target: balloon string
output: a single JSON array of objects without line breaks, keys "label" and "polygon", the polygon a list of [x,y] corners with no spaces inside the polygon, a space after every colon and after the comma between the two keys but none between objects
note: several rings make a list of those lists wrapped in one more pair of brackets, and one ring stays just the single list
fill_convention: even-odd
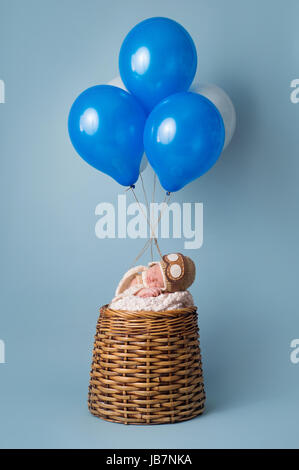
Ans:
[{"label": "balloon string", "polygon": [[[145,214],[143,209],[135,193],[133,186],[132,185],[131,189],[135,199],[149,227],[151,235],[152,233],[152,229],[151,224],[148,219],[147,215]],[[154,238],[154,241],[157,249],[162,260],[162,254],[161,252],[156,238]],[[151,239],[150,237],[149,242]]]},{"label": "balloon string", "polygon": [[[154,172],[153,189],[152,200],[152,204],[154,204],[155,198],[156,182],[156,173]],[[151,261],[153,261],[153,251],[152,236],[151,238],[151,244],[150,242],[151,250]],[[155,233],[154,229],[153,228],[152,232],[155,238]],[[151,213],[150,216],[151,218]]]},{"label": "balloon string", "polygon": [[[163,203],[163,208],[158,219],[152,229],[152,233],[155,233],[155,231],[160,222],[161,219],[167,207],[172,195],[170,194],[166,194]],[[135,265],[140,257],[145,253],[148,248],[149,244],[152,242],[151,237],[145,244],[144,246],[135,259],[133,263],[133,265]],[[156,237],[155,240],[155,244],[161,258],[162,260],[162,254],[161,252]]]},{"label": "balloon string", "polygon": [[[150,210],[150,206],[148,200],[142,175],[140,170],[140,172],[139,173],[142,185],[143,192],[147,209],[149,216],[149,222],[151,226]],[[152,242],[152,238],[151,240],[150,248],[151,254],[151,261],[153,261],[153,255]],[[152,226],[150,229],[152,235]]]},{"label": "balloon string", "polygon": [[[164,199],[163,204],[164,206],[156,223],[153,228],[154,230],[155,231],[165,211],[168,206],[168,204],[171,198],[171,195],[169,194],[167,194]],[[143,253],[145,252],[148,246],[151,241],[152,240],[148,240],[145,245],[142,252]],[[162,256],[160,251],[159,249],[159,253],[162,259]],[[138,256],[137,259],[138,260],[140,256]],[[167,198],[168,196],[168,200]]]}]

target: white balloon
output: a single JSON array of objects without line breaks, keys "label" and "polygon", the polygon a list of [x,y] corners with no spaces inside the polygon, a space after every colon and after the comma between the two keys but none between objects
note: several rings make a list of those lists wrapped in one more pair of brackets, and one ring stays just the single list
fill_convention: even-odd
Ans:
[{"label": "white balloon", "polygon": [[[128,91],[125,86],[120,76],[117,76],[108,82],[108,85],[115,86],[122,89],[126,91]],[[146,168],[148,164],[148,161],[145,153],[144,153],[141,161],[140,168],[140,172],[142,173]]]},{"label": "white balloon", "polygon": [[189,90],[191,92],[197,93],[202,95],[209,99],[218,109],[222,117],[224,123],[225,131],[225,140],[223,150],[228,146],[232,138],[235,131],[236,125],[236,113],[235,108],[230,98],[225,91],[221,88],[213,84],[201,84],[195,81],[191,86]]},{"label": "white balloon", "polygon": [[123,89],[123,90],[128,91],[125,86],[120,76],[117,76],[108,82],[108,85],[110,85]]}]

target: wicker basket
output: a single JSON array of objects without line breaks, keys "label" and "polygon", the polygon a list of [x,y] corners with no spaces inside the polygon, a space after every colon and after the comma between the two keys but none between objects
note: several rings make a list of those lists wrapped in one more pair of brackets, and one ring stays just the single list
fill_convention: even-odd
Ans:
[{"label": "wicker basket", "polygon": [[143,311],[139,312],[115,311],[103,306],[100,311],[95,338],[88,402],[90,413],[109,421],[127,424],[153,424],[172,423],[190,419],[202,413],[204,408],[205,396],[200,353],[196,308],[186,308],[172,311],[156,312]]}]

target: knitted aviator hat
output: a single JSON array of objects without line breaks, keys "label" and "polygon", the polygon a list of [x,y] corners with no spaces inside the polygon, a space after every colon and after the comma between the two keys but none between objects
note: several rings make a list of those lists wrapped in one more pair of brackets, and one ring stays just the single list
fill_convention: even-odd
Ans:
[{"label": "knitted aviator hat", "polygon": [[[150,266],[156,264],[160,266],[164,282],[164,290],[171,293],[173,292],[182,291],[186,290],[194,282],[196,270],[194,262],[189,257],[185,256],[180,253],[171,253],[173,254],[164,255],[160,262],[150,263]],[[143,280],[146,281],[145,271],[142,275]]]},{"label": "knitted aviator hat", "polygon": [[[160,267],[164,283],[163,291],[173,292],[186,290],[194,281],[195,277],[195,266],[193,262],[190,258],[179,253],[174,253],[163,256],[160,262],[157,261],[149,263],[148,268],[156,264]],[[132,268],[127,272],[125,274],[119,283],[115,293],[116,297],[123,292],[130,286],[131,281],[135,278],[137,278],[139,284],[148,287],[147,278],[147,267],[143,266],[137,266]]]}]

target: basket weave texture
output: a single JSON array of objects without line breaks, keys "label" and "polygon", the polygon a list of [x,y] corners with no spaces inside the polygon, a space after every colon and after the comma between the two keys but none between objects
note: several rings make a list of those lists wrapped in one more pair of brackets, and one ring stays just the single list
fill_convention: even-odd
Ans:
[{"label": "basket weave texture", "polygon": [[196,307],[177,310],[160,312],[138,312],[116,311],[104,306],[100,311],[94,345],[88,401],[89,409],[91,413],[106,420],[126,424],[154,424],[171,423],[188,420],[202,413],[204,408],[205,397],[198,332]]}]

